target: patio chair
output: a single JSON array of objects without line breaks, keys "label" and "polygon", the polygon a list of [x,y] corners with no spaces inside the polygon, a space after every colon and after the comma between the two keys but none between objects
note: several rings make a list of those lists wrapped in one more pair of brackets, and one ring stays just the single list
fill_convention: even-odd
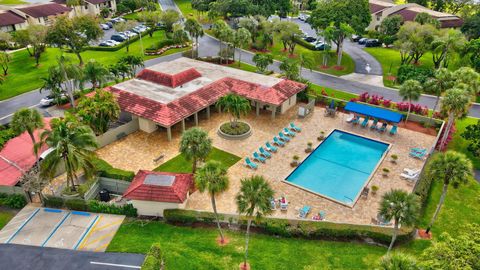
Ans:
[{"label": "patio chair", "polygon": [[395,125],[393,126],[392,127],[389,132],[390,135],[395,135],[397,132],[397,126]]},{"label": "patio chair", "polygon": [[286,198],[287,197],[281,196],[283,197],[279,199],[280,210],[283,211],[287,211],[288,209],[288,202]]},{"label": "patio chair", "polygon": [[275,144],[282,147],[285,145],[285,142],[281,141],[280,139],[275,136],[273,139],[274,144]]},{"label": "patio chair", "polygon": [[272,155],[262,147],[260,147],[259,150],[261,155],[267,158],[270,158]]},{"label": "patio chair", "polygon": [[360,120],[360,117],[358,116],[354,116],[356,117],[352,120],[352,124],[354,125],[359,124]]},{"label": "patio chair", "polygon": [[310,206],[306,205],[305,204],[301,210],[300,208],[299,214],[299,218],[305,219],[309,213],[311,208]]},{"label": "patio chair", "polygon": [[290,124],[290,128],[295,131],[297,132],[301,132],[301,128],[297,126],[292,122]]},{"label": "patio chair", "polygon": [[426,153],[427,151],[427,149],[423,148],[411,148],[410,152],[421,153]]},{"label": "patio chair", "polygon": [[266,159],[258,154],[257,152],[254,152],[253,155],[254,160],[256,160],[260,162],[265,163]]},{"label": "patio chair", "polygon": [[414,169],[404,168],[404,170],[403,170],[406,174],[411,175],[416,175],[420,174],[421,170],[419,169]]},{"label": "patio chair", "polygon": [[355,116],[354,114],[349,114],[346,120],[347,123],[350,123],[354,120]]},{"label": "patio chair", "polygon": [[289,140],[291,139],[286,136],[281,132],[279,132],[279,138],[284,141],[287,142],[291,141]]},{"label": "patio chair", "polygon": [[326,212],[324,211],[320,211],[319,213],[321,220],[326,220]]},{"label": "patio chair", "polygon": [[273,152],[277,152],[277,147],[271,145],[270,142],[266,142],[266,144],[265,144],[268,151]]},{"label": "patio chair", "polygon": [[364,128],[366,128],[368,125],[369,119],[367,116],[361,124],[361,127]]},{"label": "patio chair", "polygon": [[245,162],[246,166],[251,168],[252,169],[257,169],[258,167],[258,165],[257,164],[253,162],[247,157],[246,159],[245,157]]},{"label": "patio chair", "polygon": [[288,136],[293,137],[297,134],[296,133],[292,131],[287,128],[284,128],[283,131],[284,134]]},{"label": "patio chair", "polygon": [[426,153],[415,152],[411,152],[408,154],[412,157],[420,159],[424,159],[426,157],[427,153],[425,152]]},{"label": "patio chair", "polygon": [[416,181],[419,175],[418,174],[412,175],[404,173],[401,173],[400,176],[405,179],[411,181]]},{"label": "patio chair", "polygon": [[379,119],[374,118],[371,126],[370,127],[371,131],[372,130],[377,128],[378,120]]},{"label": "patio chair", "polygon": [[271,206],[271,210],[276,210],[277,206],[276,202],[274,198],[271,198],[270,201]]},{"label": "patio chair", "polygon": [[387,123],[383,123],[381,127],[377,129],[379,130],[378,131],[382,133],[386,131],[388,123],[387,125]]}]

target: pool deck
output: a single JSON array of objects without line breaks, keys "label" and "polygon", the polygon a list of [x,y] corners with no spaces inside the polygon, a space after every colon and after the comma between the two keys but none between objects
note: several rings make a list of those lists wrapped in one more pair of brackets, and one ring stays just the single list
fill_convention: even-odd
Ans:
[{"label": "pool deck", "polygon": [[[239,156],[243,159],[231,167],[228,172],[230,183],[229,189],[217,197],[217,207],[219,212],[229,214],[236,214],[235,195],[239,192],[241,178],[256,175],[263,175],[274,189],[276,199],[284,194],[289,202],[288,211],[274,210],[272,217],[296,219],[299,210],[304,204],[312,207],[312,211],[306,219],[311,219],[313,214],[324,210],[328,221],[361,224],[371,224],[371,219],[377,216],[378,207],[382,195],[392,189],[401,189],[411,192],[415,184],[399,178],[403,168],[420,169],[425,161],[412,158],[408,155],[410,148],[418,147],[431,149],[436,137],[400,127],[396,136],[380,133],[346,123],[346,115],[340,112],[336,118],[324,117],[324,109],[317,107],[312,115],[304,119],[298,119],[296,115],[297,110],[296,106],[283,115],[277,115],[277,119],[271,121],[270,114],[264,113],[257,117],[252,113],[241,119],[252,125],[253,133],[249,138],[238,141],[229,141],[219,137],[217,133],[218,126],[229,119],[229,115],[213,113],[210,120],[206,120],[204,115],[201,115],[199,124],[202,129],[208,131],[215,147]],[[334,129],[338,129],[392,144],[388,155],[379,165],[367,187],[374,185],[380,187],[376,195],[369,194],[368,198],[360,197],[353,208],[345,206],[283,182],[294,169],[290,165],[293,155],[298,155],[301,161],[309,155],[305,151],[308,142],[312,142],[315,149],[320,143],[317,138],[321,130],[327,135]],[[165,132],[159,131],[149,134],[139,131],[96,151],[98,155],[114,166],[123,169],[137,171],[141,169],[151,170],[178,154],[178,146],[181,132],[180,127],[174,127],[173,132],[173,140],[168,143]],[[271,141],[273,136],[277,135],[282,128],[287,126],[290,122],[295,122],[297,126],[301,127],[302,131],[268,160],[255,171],[244,166],[244,157],[249,156],[267,141]],[[212,211],[210,200],[206,194],[202,194],[197,191],[190,196],[186,208],[205,211]],[[393,154],[399,155],[397,164],[392,164],[389,157]],[[390,168],[389,177],[382,177],[382,168]],[[165,155],[164,159],[159,162],[152,161],[161,154]],[[190,121],[186,128],[194,126]]]}]

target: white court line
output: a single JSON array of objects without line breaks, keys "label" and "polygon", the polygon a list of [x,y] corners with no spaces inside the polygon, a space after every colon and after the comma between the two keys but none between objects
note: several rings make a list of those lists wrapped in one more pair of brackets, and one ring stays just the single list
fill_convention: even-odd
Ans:
[{"label": "white court line", "polygon": [[117,267],[130,268],[137,269],[141,269],[141,266],[129,265],[120,264],[106,263],[91,261],[90,260],[90,264],[99,265],[112,266]]}]

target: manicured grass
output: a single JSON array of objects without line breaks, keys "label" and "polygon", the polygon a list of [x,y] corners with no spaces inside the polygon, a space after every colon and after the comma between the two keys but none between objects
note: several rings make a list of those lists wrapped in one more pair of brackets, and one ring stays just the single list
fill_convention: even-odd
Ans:
[{"label": "manicured grass", "polygon": [[468,145],[468,141],[464,139],[461,135],[466,129],[467,126],[471,125],[475,125],[480,119],[468,117],[461,120],[457,120],[455,125],[456,131],[454,135],[452,140],[449,145],[449,149],[455,150],[464,153],[469,158],[471,159],[475,168],[480,170],[480,157],[474,155],[474,154],[467,150]]},{"label": "manicured grass", "polygon": [[240,63],[240,67],[238,62],[234,62],[234,63],[228,65],[228,67],[239,69],[250,72],[254,72],[254,74],[257,70],[258,69],[254,66],[249,64],[247,64],[243,62]]},{"label": "manicured grass", "polygon": [[21,0],[0,0],[0,5],[16,5],[25,4],[28,3]]},{"label": "manicured grass", "polygon": [[2,229],[14,216],[14,214],[12,212],[3,210],[1,211],[0,212],[0,229]]},{"label": "manicured grass", "polygon": [[[192,173],[192,162],[187,160],[183,154],[180,154],[175,157],[169,160],[161,165],[154,170],[157,171],[161,171],[179,173]],[[241,159],[234,155],[216,148],[213,148],[206,160],[214,160],[220,162],[227,169],[233,165]]]},{"label": "manicured grass", "polygon": [[174,0],[174,1],[179,8],[185,18],[194,18],[198,20],[199,22],[203,23],[207,23],[210,21],[207,15],[207,13],[201,14],[192,8],[191,4],[191,0]]},{"label": "manicured grass", "polygon": [[[180,269],[184,270],[193,269],[238,269],[238,265],[242,261],[245,241],[243,232],[226,232],[231,243],[221,248],[214,242],[219,233],[215,229],[177,227],[159,222],[150,222],[143,226],[138,222],[132,223],[124,222],[107,249],[110,252],[129,252],[146,253],[153,243],[159,243],[165,256],[166,264],[166,269]],[[277,238],[269,236],[252,234],[249,249],[249,261],[253,269],[286,269],[287,265],[289,269],[372,269],[380,257],[385,254],[385,248],[354,243]]]},{"label": "manicured grass", "polygon": [[[47,48],[46,52],[42,54],[39,67],[36,67],[34,58],[29,56],[28,52],[24,50],[19,51],[12,54],[12,61],[10,64],[9,73],[5,82],[0,87],[0,100],[6,99],[42,87],[42,77],[46,76],[49,67],[55,65],[57,57],[63,54],[69,56],[74,62],[78,61],[76,55],[65,52],[57,48]],[[84,62],[93,59],[106,65],[114,64],[119,59],[127,54],[137,55],[141,56],[141,44],[139,40],[130,44],[128,54],[126,51],[126,47],[114,52],[102,51],[96,51],[88,50],[81,53]],[[148,35],[142,38],[143,47],[144,49],[165,38],[165,31],[156,31],[151,38]],[[189,48],[182,48],[180,49],[173,49],[166,52],[162,56],[186,50]],[[144,56],[145,60],[155,58],[160,56]]]}]

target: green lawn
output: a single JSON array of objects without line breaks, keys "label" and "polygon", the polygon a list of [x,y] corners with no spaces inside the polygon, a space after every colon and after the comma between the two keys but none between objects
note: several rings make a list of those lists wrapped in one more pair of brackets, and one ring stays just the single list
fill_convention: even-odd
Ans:
[{"label": "green lawn", "polygon": [[208,18],[207,14],[208,13],[200,14],[195,10],[191,7],[191,0],[174,0],[174,1],[179,8],[182,13],[184,17],[188,18],[192,17],[203,23],[207,23],[209,22],[209,18]]},{"label": "green lawn", "polygon": [[476,124],[479,119],[475,118],[468,117],[466,118],[461,120],[457,120],[456,123],[456,131],[452,140],[449,145],[449,149],[452,149],[463,153],[467,155],[467,157],[471,159],[475,168],[479,170],[480,170],[480,157],[476,156],[467,150],[468,142],[468,141],[464,139],[461,135],[465,130],[467,126]]},{"label": "green lawn", "polygon": [[0,212],[0,229],[2,229],[14,216],[14,214],[12,212],[3,210],[1,211]]},{"label": "green lawn", "polygon": [[[245,241],[243,233],[235,232],[227,232],[230,243],[224,247],[219,247],[215,242],[218,232],[213,229],[177,227],[159,222],[150,222],[142,227],[138,222],[132,223],[124,222],[106,251],[111,252],[129,252],[146,253],[152,243],[160,243],[165,256],[166,264],[166,269],[199,270],[206,269],[210,270],[217,269],[238,269],[238,265],[242,260]],[[354,243],[275,238],[270,236],[252,234],[249,251],[249,261],[253,269],[286,269],[287,264],[289,269],[372,269],[377,260],[386,252],[385,248]]]},{"label": "green lawn", "polygon": [[[179,173],[190,173],[192,170],[192,162],[186,160],[183,154],[180,154],[175,157],[169,160],[161,165],[154,170],[157,171],[161,171]],[[213,148],[206,160],[214,160],[219,162],[223,164],[223,166],[227,169],[233,165],[241,159],[234,155],[216,148]]]},{"label": "green lawn", "polygon": [[15,5],[26,4],[28,3],[21,0],[0,0],[0,5]]},{"label": "green lawn", "polygon": [[[55,64],[57,57],[63,53],[59,48],[47,48],[46,52],[41,57],[40,67],[36,67],[34,59],[28,55],[27,51],[23,50],[13,53],[8,75],[6,80],[0,87],[0,101],[41,87],[42,83],[42,77],[46,76],[48,68]],[[126,52],[126,47],[114,52],[88,50],[81,53],[82,57],[86,63],[91,58],[106,65],[114,64],[119,59],[127,54],[142,55],[141,50],[141,44],[139,40],[131,44],[129,48],[129,53]],[[165,38],[165,31],[156,31],[151,39],[149,36],[143,37],[142,41],[144,49]],[[187,50],[188,48],[168,50],[163,56],[181,51]],[[74,54],[63,52],[66,55],[72,58],[73,61],[78,61]],[[159,56],[144,56],[145,61]]]}]

